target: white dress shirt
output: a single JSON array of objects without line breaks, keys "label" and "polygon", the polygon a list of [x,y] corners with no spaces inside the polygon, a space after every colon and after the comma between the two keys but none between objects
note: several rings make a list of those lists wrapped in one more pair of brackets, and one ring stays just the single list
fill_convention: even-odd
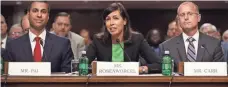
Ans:
[{"label": "white dress shirt", "polygon": [[5,49],[6,45],[7,36],[4,38],[3,38],[1,42],[2,42],[1,47]]},{"label": "white dress shirt", "polygon": [[6,48],[6,43],[7,35],[6,37],[2,39],[2,46],[1,44],[2,48],[6,49],[4,48]]},{"label": "white dress shirt", "polygon": [[[29,36],[31,45],[32,53],[34,56],[34,51],[36,43],[35,38],[36,37],[37,37],[35,34],[33,34],[29,29]],[[43,45],[40,44],[41,50],[41,54],[43,57],[43,51],[44,47],[43,49],[45,42],[46,35],[46,31],[44,28],[44,31],[38,36],[39,38],[40,37],[43,43]]]},{"label": "white dress shirt", "polygon": [[[195,48],[196,55],[197,57],[198,48],[199,36],[199,32],[197,29],[197,31],[192,37],[193,39],[194,37],[195,41],[193,41],[193,44]],[[189,43],[187,40],[190,36],[191,38],[191,36],[186,35],[183,31],[183,35],[182,33],[185,46],[186,54],[187,56],[187,52]]]}]

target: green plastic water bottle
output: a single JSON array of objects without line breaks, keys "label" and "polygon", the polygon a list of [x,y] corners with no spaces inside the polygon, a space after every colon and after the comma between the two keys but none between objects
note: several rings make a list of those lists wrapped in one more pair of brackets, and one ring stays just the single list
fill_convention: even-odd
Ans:
[{"label": "green plastic water bottle", "polygon": [[164,55],[162,59],[162,74],[165,76],[171,76],[172,72],[172,57],[171,59],[169,51],[164,51]]},{"label": "green plastic water bottle", "polygon": [[0,60],[1,62],[1,66],[0,64],[1,71],[1,75],[5,74],[4,73],[4,62],[2,58],[2,56]]},{"label": "green plastic water bottle", "polygon": [[86,56],[86,51],[82,51],[82,55],[80,59],[79,57],[79,76],[84,76],[88,75],[88,63],[89,61],[87,57]]}]

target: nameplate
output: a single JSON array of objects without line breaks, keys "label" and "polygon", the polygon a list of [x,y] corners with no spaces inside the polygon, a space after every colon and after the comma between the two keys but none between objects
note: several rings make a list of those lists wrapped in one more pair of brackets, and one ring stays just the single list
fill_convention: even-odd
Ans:
[{"label": "nameplate", "polygon": [[97,76],[135,76],[139,75],[139,62],[97,62]]},{"label": "nameplate", "polygon": [[227,76],[227,63],[225,62],[184,62],[184,76]]},{"label": "nameplate", "polygon": [[8,68],[8,73],[9,75],[24,76],[50,76],[51,74],[51,63],[49,62],[9,62],[8,65],[9,63]]}]

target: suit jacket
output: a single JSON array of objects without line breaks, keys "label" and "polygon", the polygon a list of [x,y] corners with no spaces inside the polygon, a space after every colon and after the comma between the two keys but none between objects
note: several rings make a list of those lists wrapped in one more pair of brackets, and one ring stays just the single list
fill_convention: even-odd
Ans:
[{"label": "suit jacket", "polygon": [[[140,56],[141,56],[145,59],[148,64],[147,65],[149,68],[149,72],[158,71],[161,69],[161,61],[158,57],[154,51],[149,45],[145,39],[144,41],[144,38],[142,34],[136,33],[132,33],[131,39],[129,41],[125,41],[124,44],[124,50],[126,53],[126,54],[124,53],[124,61],[139,61]],[[96,37],[95,36],[92,42],[89,46],[87,50],[87,57],[89,58],[90,64],[96,57],[97,59],[97,61],[112,61],[112,43],[111,39],[107,42],[109,43],[105,43],[100,39],[99,39]],[[126,55],[127,53],[128,55],[128,56]],[[130,60],[129,58],[130,56]]]},{"label": "suit jacket", "polygon": [[[73,59],[73,55],[72,50],[70,45],[70,41],[68,39],[59,37],[48,32],[47,31],[45,42],[43,54],[42,61],[45,62],[51,62],[51,72],[70,72],[71,70],[71,60]],[[6,56],[5,59],[6,61],[17,62],[34,62],[31,45],[29,38],[29,34],[25,34],[25,35],[18,38],[8,43],[6,51],[4,55]]]},{"label": "suit jacket", "polygon": [[223,49],[224,54],[224,58],[227,63],[228,61],[228,42],[222,42],[222,45],[221,45]]},{"label": "suit jacket", "polygon": [[[198,50],[197,55],[196,62],[220,62],[224,61],[224,57],[221,46],[221,42],[217,39],[209,36],[202,33],[199,33]],[[171,51],[170,52],[170,56],[174,59],[175,65],[175,70],[176,70],[178,63],[182,61],[185,62],[187,62],[188,61],[184,44],[184,42],[182,34],[178,36],[170,39],[160,44],[161,53],[160,56],[163,56],[165,50]]]},{"label": "suit jacket", "polygon": [[72,49],[74,56],[75,59],[79,59],[77,58],[81,57],[81,51],[84,51],[85,49],[84,38],[79,35],[75,33],[70,31],[68,34],[68,39],[70,40]]},{"label": "suit jacket", "polygon": [[1,57],[5,58],[4,57],[4,55],[3,55],[5,52],[5,50],[8,44],[11,40],[14,40],[12,38],[8,37],[7,36],[6,43],[6,47],[5,48],[1,48]]},{"label": "suit jacket", "polygon": [[6,42],[6,46],[7,48],[7,43],[8,43],[12,40],[14,40],[12,38],[8,37],[7,38]]}]

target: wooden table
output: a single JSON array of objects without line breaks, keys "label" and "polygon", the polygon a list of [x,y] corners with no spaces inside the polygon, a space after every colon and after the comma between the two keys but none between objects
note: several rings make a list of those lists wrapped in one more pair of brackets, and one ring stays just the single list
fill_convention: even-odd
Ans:
[{"label": "wooden table", "polygon": [[[169,87],[169,84],[171,80],[171,77],[157,76],[108,76],[92,76],[88,78],[89,77],[75,76],[8,76],[7,80],[5,85],[5,76],[1,76],[1,83],[2,87],[3,87],[4,84],[6,87]],[[228,87],[228,77],[191,77],[177,76],[179,77],[174,77],[172,81],[172,87]],[[88,85],[86,85],[86,84],[88,80]]]}]

